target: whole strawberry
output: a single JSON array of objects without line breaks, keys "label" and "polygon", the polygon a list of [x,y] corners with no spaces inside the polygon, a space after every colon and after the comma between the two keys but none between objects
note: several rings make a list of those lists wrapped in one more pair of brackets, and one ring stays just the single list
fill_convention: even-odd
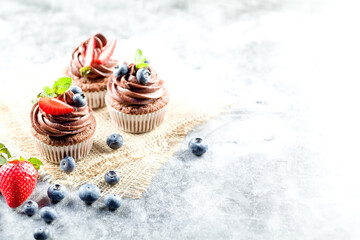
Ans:
[{"label": "whole strawberry", "polygon": [[39,160],[35,158],[31,158],[27,160],[21,157],[17,160],[7,161],[3,154],[4,152],[9,159],[11,156],[8,150],[0,142],[0,165],[3,164],[0,168],[0,190],[5,198],[6,201],[10,208],[15,208],[21,205],[31,194],[36,186],[38,173],[37,174],[37,170],[42,164]]}]

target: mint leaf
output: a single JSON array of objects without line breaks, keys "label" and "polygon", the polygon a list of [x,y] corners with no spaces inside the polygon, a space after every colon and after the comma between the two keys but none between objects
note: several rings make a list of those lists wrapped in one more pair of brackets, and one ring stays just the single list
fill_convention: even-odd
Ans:
[{"label": "mint leaf", "polygon": [[41,165],[43,165],[43,164],[39,159],[35,158],[30,158],[26,161],[28,161],[33,164],[37,171],[38,170],[39,170]]},{"label": "mint leaf", "polygon": [[4,153],[5,154],[6,154],[8,158],[11,158],[11,155],[8,149],[4,147],[1,149],[0,150],[0,154]]},{"label": "mint leaf", "polygon": [[5,147],[5,144],[4,146],[1,142],[0,145],[0,149],[4,147]]},{"label": "mint leaf", "polygon": [[36,104],[38,102],[39,98],[44,96],[44,94],[45,93],[41,92],[37,95],[36,99],[34,99],[30,102],[32,102],[32,104]]},{"label": "mint leaf", "polygon": [[146,58],[142,55],[142,51],[140,49],[136,49],[135,56],[135,65],[138,65],[145,62]]},{"label": "mint leaf", "polygon": [[53,89],[48,86],[45,86],[43,89],[44,94],[48,95],[52,93],[53,93]]},{"label": "mint leaf", "polygon": [[49,95],[44,94],[45,97],[52,98],[58,96],[56,95],[58,94],[52,93]]},{"label": "mint leaf", "polygon": [[0,166],[6,164],[7,163],[7,159],[5,157],[0,154]]},{"label": "mint leaf", "polygon": [[90,66],[86,66],[80,69],[80,75],[84,77],[86,77],[91,71],[91,67]]},{"label": "mint leaf", "polygon": [[140,49],[136,49],[135,54],[135,63],[136,65],[140,63],[140,60],[142,55],[142,51]]},{"label": "mint leaf", "polygon": [[68,89],[70,88],[72,81],[72,79],[68,77],[63,77],[61,78],[60,78],[54,83],[53,88],[53,93],[56,95],[54,96],[59,95],[63,93]]},{"label": "mint leaf", "polygon": [[38,98],[42,96],[43,95],[46,97],[53,98],[51,97],[56,97],[56,95],[53,90],[53,89],[48,86],[46,86],[43,88],[43,92],[38,95]]},{"label": "mint leaf", "polygon": [[139,63],[141,64],[137,64],[136,67],[138,69],[142,68],[149,67],[148,63]]},{"label": "mint leaf", "polygon": [[60,87],[60,83],[57,81],[56,80],[52,88],[52,92],[56,93]]},{"label": "mint leaf", "polygon": [[34,105],[35,104],[37,103],[39,98],[42,97],[46,97],[51,98],[56,97],[61,94],[65,92],[68,88],[69,89],[72,83],[72,79],[68,77],[64,77],[60,78],[56,81],[51,89],[48,85],[43,88],[43,92],[40,92],[37,96],[37,98],[31,101]]}]

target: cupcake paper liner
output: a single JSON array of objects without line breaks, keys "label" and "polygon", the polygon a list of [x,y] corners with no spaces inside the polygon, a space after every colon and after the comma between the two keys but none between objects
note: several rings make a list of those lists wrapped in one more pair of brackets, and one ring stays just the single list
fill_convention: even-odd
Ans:
[{"label": "cupcake paper liner", "polygon": [[143,133],[148,132],[152,130],[158,126],[163,122],[166,111],[166,106],[157,111],[151,113],[139,115],[126,114],[121,112],[117,110],[112,107],[105,101],[112,120],[120,129],[126,132],[133,133]]},{"label": "cupcake paper liner", "polygon": [[88,105],[90,107],[93,109],[100,108],[105,106],[105,97],[107,90],[102,90],[104,91],[94,92],[84,92],[85,95],[87,99]]},{"label": "cupcake paper liner", "polygon": [[59,164],[62,159],[67,156],[69,156],[73,157],[76,161],[78,161],[87,155],[90,151],[92,147],[93,143],[93,136],[91,136],[91,137],[84,141],[76,144],[65,146],[52,146],[44,143],[39,140],[35,137],[33,137],[35,141],[36,148],[47,161],[52,163]]}]

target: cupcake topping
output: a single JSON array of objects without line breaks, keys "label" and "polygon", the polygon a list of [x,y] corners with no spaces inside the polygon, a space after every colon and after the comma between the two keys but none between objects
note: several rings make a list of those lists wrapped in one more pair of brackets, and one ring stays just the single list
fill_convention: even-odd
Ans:
[{"label": "cupcake topping", "polygon": [[79,99],[75,96],[80,96],[84,93],[78,93],[78,87],[73,87],[70,89],[76,89],[76,94],[69,89],[72,82],[71,78],[61,78],[54,84],[53,88],[48,87],[44,87],[44,91],[38,95],[39,100],[34,105],[31,114],[31,120],[35,130],[43,134],[53,137],[58,137],[75,134],[84,131],[89,124],[91,124],[92,116],[92,111],[86,103],[86,97],[84,105],[84,98]]},{"label": "cupcake topping", "polygon": [[80,79],[84,82],[90,81],[90,82],[103,80],[103,78],[109,77],[112,75],[112,71],[113,67],[117,65],[117,61],[110,58],[113,54],[116,44],[116,40],[108,43],[106,38],[102,34],[98,33],[82,43],[74,50],[68,72],[73,79]]},{"label": "cupcake topping", "polygon": [[90,73],[91,69],[92,64],[93,66],[95,55],[95,39],[93,35],[89,40],[87,47],[85,50],[84,64],[85,66],[80,69],[80,72],[81,76],[86,77],[86,75]]},{"label": "cupcake topping", "polygon": [[56,80],[52,88],[48,86],[43,87],[43,92],[39,93],[36,100],[34,102],[40,101],[39,102],[39,107],[45,112],[52,115],[60,115],[67,114],[73,112],[73,107],[64,102],[60,101],[61,100],[54,98],[62,94],[68,89],[70,88],[72,81],[72,79],[67,77],[63,77]]},{"label": "cupcake topping", "polygon": [[136,73],[136,77],[138,82],[143,85],[147,84],[150,80],[151,78],[151,74],[149,70],[145,68],[143,68],[139,69]]},{"label": "cupcake topping", "polygon": [[146,68],[144,67],[149,67],[149,65],[142,53],[143,52],[139,49],[136,49],[135,56],[135,64],[137,69]]},{"label": "cupcake topping", "polygon": [[115,40],[114,40],[108,44],[103,48],[101,52],[98,56],[96,60],[95,60],[97,63],[104,64],[108,63],[110,59],[114,52],[117,41]]},{"label": "cupcake topping", "polygon": [[[115,73],[114,78],[111,79],[108,84],[108,91],[109,95],[120,103],[126,105],[145,105],[150,103],[154,101],[162,96],[164,91],[163,86],[164,82],[160,79],[155,71],[149,64],[145,62],[146,58],[142,54],[141,50],[137,48],[135,55],[135,63],[127,64],[125,63],[118,68],[115,68]],[[128,70],[118,70],[124,68],[125,65]]]},{"label": "cupcake topping", "polygon": [[55,116],[67,114],[68,114],[74,111],[73,107],[60,100],[56,98],[52,98],[42,97],[39,100],[39,108],[46,113]]}]

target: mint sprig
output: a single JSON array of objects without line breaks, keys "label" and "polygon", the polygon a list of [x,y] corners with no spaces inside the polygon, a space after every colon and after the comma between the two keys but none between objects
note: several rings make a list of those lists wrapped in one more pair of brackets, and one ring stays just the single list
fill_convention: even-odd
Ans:
[{"label": "mint sprig", "polygon": [[[4,165],[5,164],[10,160],[11,156],[10,152],[9,151],[5,146],[4,144],[0,143],[0,166]],[[27,161],[33,164],[36,170],[39,170],[41,165],[43,165],[43,163],[38,159],[33,157],[26,160],[26,159],[20,156],[18,160],[21,161]]]},{"label": "mint sprig", "polygon": [[135,64],[137,69],[148,67],[149,67],[148,63],[145,63],[146,59],[143,55],[141,50],[140,49],[136,49],[135,56]]},{"label": "mint sprig", "polygon": [[59,78],[57,81],[56,80],[52,88],[48,86],[43,87],[43,91],[38,94],[36,99],[31,102],[36,103],[40,97],[47,97],[49,98],[56,97],[64,92],[69,89],[72,83],[72,79],[68,77],[61,77],[63,78]]},{"label": "mint sprig", "polygon": [[53,86],[53,92],[58,95],[62,94],[63,93],[68,89],[69,89],[72,83],[72,79],[68,77],[64,77],[60,78],[56,81],[55,82]]},{"label": "mint sprig", "polygon": [[80,69],[80,74],[82,77],[86,77],[91,71],[91,67],[90,66],[86,66]]}]

